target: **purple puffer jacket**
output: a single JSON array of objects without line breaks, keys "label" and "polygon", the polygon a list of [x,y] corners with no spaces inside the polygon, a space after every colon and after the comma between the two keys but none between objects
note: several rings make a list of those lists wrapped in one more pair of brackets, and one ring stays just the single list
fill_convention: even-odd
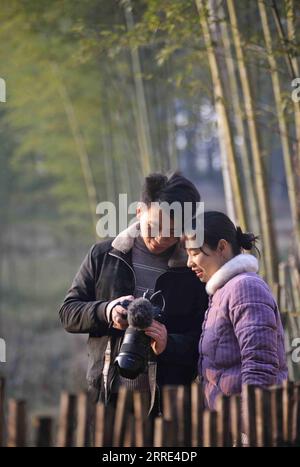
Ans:
[{"label": "purple puffer jacket", "polygon": [[[229,262],[219,270],[207,284],[206,288],[210,296],[209,306],[203,324],[203,329],[199,344],[199,375],[204,385],[207,406],[211,409],[215,408],[215,400],[218,394],[231,395],[235,393],[241,393],[242,384],[266,386],[280,383],[287,378],[287,370],[284,346],[284,334],[279,312],[275,301],[266,283],[253,271],[253,264],[258,261],[252,255],[240,255]],[[247,264],[252,262],[252,268]]]}]

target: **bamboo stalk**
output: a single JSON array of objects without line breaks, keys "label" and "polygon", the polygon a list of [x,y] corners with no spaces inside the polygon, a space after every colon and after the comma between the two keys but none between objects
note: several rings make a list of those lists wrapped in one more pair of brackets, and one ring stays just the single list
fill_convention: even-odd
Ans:
[{"label": "bamboo stalk", "polygon": [[254,181],[252,176],[251,163],[251,154],[248,148],[247,141],[247,137],[243,121],[244,121],[244,114],[239,96],[239,89],[235,64],[232,53],[231,44],[231,40],[227,24],[222,6],[220,4],[219,9],[221,22],[220,23],[220,28],[222,36],[222,40],[224,47],[226,65],[228,73],[230,91],[230,95],[232,102],[237,132],[243,143],[240,148],[242,165],[245,182],[245,187],[248,211],[247,228],[248,230],[257,231],[261,231],[261,226],[259,226],[259,217],[257,207],[257,201],[254,186]]},{"label": "bamboo stalk", "polygon": [[220,138],[221,153],[223,157],[223,177],[228,211],[230,216],[236,221],[245,229],[246,224],[244,203],[237,163],[232,133],[229,120],[228,112],[225,105],[225,96],[214,44],[211,29],[208,21],[207,12],[211,13],[211,8],[206,9],[207,6],[205,0],[196,0],[196,5],[198,9],[201,27],[203,32],[213,84],[215,103],[218,118]]},{"label": "bamboo stalk", "polygon": [[292,218],[294,237],[296,245],[300,245],[300,213],[297,204],[297,187],[294,170],[292,155],[290,149],[288,133],[288,126],[286,120],[283,101],[281,91],[280,79],[272,45],[272,40],[271,33],[268,21],[267,12],[264,0],[258,0],[258,3],[262,26],[264,36],[267,49],[269,63],[271,71],[271,76],[276,107],[277,111],[281,142],[287,182],[289,200]]},{"label": "bamboo stalk", "polygon": [[[138,142],[141,153],[141,158],[143,175],[147,175],[151,170],[151,159],[153,152],[148,117],[142,74],[141,66],[138,48],[131,45],[130,49],[132,64],[133,76],[135,87],[135,107],[136,109],[135,116],[137,131]],[[131,31],[134,27],[134,21],[132,11],[131,0],[123,0],[125,18],[128,31]]]},{"label": "bamboo stalk", "polygon": [[56,78],[58,91],[62,101],[69,125],[75,144],[78,156],[80,161],[82,173],[88,198],[92,222],[93,224],[93,230],[95,230],[96,221],[97,221],[96,217],[97,195],[92,173],[89,156],[88,154],[83,136],[80,130],[74,107],[61,77],[58,65],[52,62],[52,71]]},{"label": "bamboo stalk", "polygon": [[294,69],[294,65],[290,54],[286,47],[287,45],[287,41],[282,23],[281,24],[280,14],[277,5],[276,0],[272,0],[271,5],[275,22],[279,36],[282,41],[282,45],[285,49],[286,53],[284,57],[286,61],[287,67],[289,71],[291,77],[293,80],[296,76],[295,70]]},{"label": "bamboo stalk", "polygon": [[242,45],[242,40],[239,29],[234,0],[227,0],[227,3],[232,30],[232,34],[238,61],[238,67],[241,81],[241,85],[244,99],[252,153],[255,177],[257,197],[259,202],[260,224],[262,227],[262,235],[265,265],[266,273],[266,277],[270,284],[277,282],[278,276],[278,256],[273,224],[271,214],[271,210],[270,201],[268,193],[266,173],[261,153],[259,138],[259,134],[256,120],[252,94],[250,85],[250,81],[243,50]]},{"label": "bamboo stalk", "polygon": [[[300,102],[294,101],[295,127],[295,133],[297,141],[295,148],[295,152],[294,159],[296,167],[296,173],[298,177],[298,215],[300,215],[300,197],[299,193],[300,189],[300,132]],[[294,0],[285,0],[287,20],[287,28],[288,40],[294,45],[296,40],[295,17],[295,7]],[[300,72],[299,63],[296,54],[294,53],[291,58],[294,72],[297,77],[300,77]],[[300,245],[298,242],[298,259],[300,262]]]},{"label": "bamboo stalk", "polygon": [[112,145],[112,125],[111,108],[109,104],[109,89],[110,91],[109,81],[106,74],[103,81],[102,91],[103,89],[102,96],[103,104],[101,110],[101,119],[102,121],[100,126],[101,136],[101,140],[103,147],[103,160],[104,164],[105,184],[106,199],[112,202],[116,202],[116,187],[114,175],[114,161]]},{"label": "bamboo stalk", "polygon": [[[276,0],[272,0],[271,5],[272,10],[277,30],[284,52],[284,56],[291,79],[293,80],[297,77],[300,77],[300,72],[297,57],[295,53],[296,43],[295,16],[295,7],[294,0],[285,0],[284,2],[286,14],[287,36],[281,20]],[[294,110],[296,145],[293,147],[294,151],[292,162],[296,176],[297,200],[297,213],[299,218],[300,216],[300,103],[295,100],[293,102]],[[299,242],[295,242],[295,247],[298,257],[298,261],[300,261],[300,246]],[[293,47],[293,51],[291,51],[291,44]]]}]

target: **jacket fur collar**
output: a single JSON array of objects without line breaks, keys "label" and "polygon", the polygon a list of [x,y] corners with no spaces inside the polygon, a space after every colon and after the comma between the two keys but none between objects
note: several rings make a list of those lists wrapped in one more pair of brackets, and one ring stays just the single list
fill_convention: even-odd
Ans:
[{"label": "jacket fur collar", "polygon": [[[128,227],[128,228],[123,231],[114,239],[112,243],[112,247],[120,251],[125,254],[129,252],[132,248],[134,243],[134,239],[140,234],[140,225],[139,220]],[[168,266],[171,268],[182,267],[187,267],[187,261],[188,257],[185,249],[181,242],[178,242],[174,251],[168,262]]]},{"label": "jacket fur collar", "polygon": [[239,274],[247,272],[253,272],[257,273],[259,268],[258,261],[254,255],[248,254],[241,254],[234,257],[223,265],[218,271],[216,271],[206,284],[206,290],[209,295],[213,295],[217,290],[225,285],[230,279]]}]

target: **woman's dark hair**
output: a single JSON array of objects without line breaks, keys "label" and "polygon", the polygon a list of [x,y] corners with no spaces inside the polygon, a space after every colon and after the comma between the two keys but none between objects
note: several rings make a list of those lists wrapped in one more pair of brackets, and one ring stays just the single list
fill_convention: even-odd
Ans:
[{"label": "woman's dark hair", "polygon": [[153,202],[164,202],[171,204],[178,201],[181,205],[182,209],[184,208],[184,203],[188,202],[192,203],[192,214],[196,213],[197,202],[200,202],[201,198],[200,194],[194,184],[182,175],[177,171],[168,175],[164,175],[160,173],[153,173],[144,178],[145,179],[140,200],[148,206]]},{"label": "woman's dark hair", "polygon": [[252,233],[244,233],[240,227],[236,227],[232,221],[230,220],[228,216],[221,212],[213,211],[204,212],[204,243],[208,245],[212,250],[216,250],[219,242],[222,239],[227,240],[227,242],[231,244],[234,256],[240,254],[242,249],[247,250],[251,250],[255,248],[259,254],[259,251],[256,246],[256,242],[259,238]]}]

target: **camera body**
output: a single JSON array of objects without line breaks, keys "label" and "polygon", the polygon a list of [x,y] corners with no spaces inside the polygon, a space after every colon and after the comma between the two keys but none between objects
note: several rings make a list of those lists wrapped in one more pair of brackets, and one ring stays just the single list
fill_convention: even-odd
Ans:
[{"label": "camera body", "polygon": [[125,332],[124,338],[119,353],[114,362],[118,369],[121,376],[130,379],[134,379],[146,370],[150,354],[151,345],[151,338],[145,334],[144,330],[151,325],[153,319],[163,323],[163,312],[165,305],[164,299],[160,291],[150,296],[148,290],[143,296],[132,301],[125,300],[119,304],[127,310],[127,317],[129,325]]}]

